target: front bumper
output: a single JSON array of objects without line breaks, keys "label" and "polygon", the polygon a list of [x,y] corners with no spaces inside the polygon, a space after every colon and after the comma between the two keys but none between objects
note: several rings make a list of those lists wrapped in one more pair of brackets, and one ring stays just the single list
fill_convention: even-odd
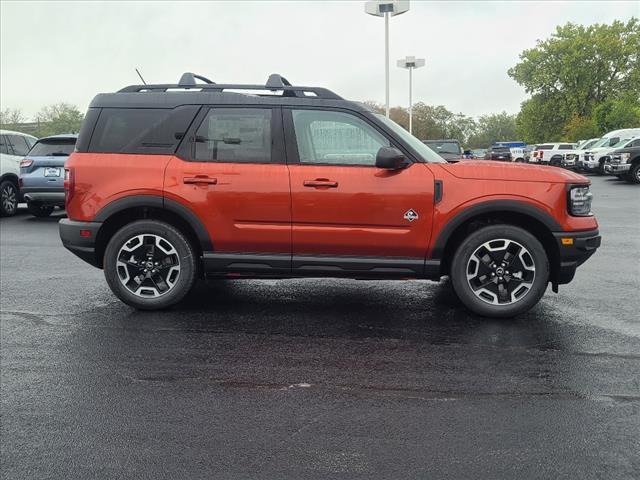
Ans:
[{"label": "front bumper", "polygon": [[584,232],[553,232],[558,247],[559,255],[559,264],[551,279],[552,284],[564,284],[568,283],[573,279],[576,269],[595,253],[601,244],[601,237],[597,229]]},{"label": "front bumper", "polygon": [[59,221],[59,234],[64,247],[86,262],[96,267],[101,268],[102,264],[102,259],[97,258],[95,246],[97,235],[103,223],[97,222],[82,222],[65,219]]},{"label": "front bumper", "polygon": [[617,175],[627,173],[630,169],[631,165],[629,164],[605,164],[604,167],[605,172],[609,174]]}]

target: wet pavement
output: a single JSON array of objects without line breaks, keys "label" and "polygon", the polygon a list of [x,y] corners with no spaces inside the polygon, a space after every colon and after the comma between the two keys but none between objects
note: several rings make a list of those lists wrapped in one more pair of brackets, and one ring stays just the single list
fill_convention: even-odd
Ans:
[{"label": "wet pavement", "polygon": [[2,478],[148,478],[152,479],[243,478],[390,478],[528,478],[631,479],[640,477],[640,210],[640,188],[608,177],[591,177],[604,245],[556,295],[549,290],[532,312],[514,320],[491,320],[472,316],[457,303],[447,283],[332,280],[233,281],[203,282],[178,306],[167,312],[137,312],[119,302],[108,289],[101,272],[80,261],[60,245],[55,218],[35,219],[25,213],[0,221]]}]

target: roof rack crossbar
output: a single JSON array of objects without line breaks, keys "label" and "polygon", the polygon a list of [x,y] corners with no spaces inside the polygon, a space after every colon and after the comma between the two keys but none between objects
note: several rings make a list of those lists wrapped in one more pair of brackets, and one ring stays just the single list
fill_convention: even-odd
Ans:
[{"label": "roof rack crossbar", "polygon": [[[192,84],[188,85],[180,84],[162,84],[132,85],[122,88],[118,93],[157,92],[165,92],[169,90],[190,90],[209,91],[222,93],[226,90],[241,90],[270,91],[281,90],[284,92],[289,92],[296,96],[311,98],[334,99],[343,99],[330,90],[321,87],[294,86],[283,84],[276,87],[274,83],[269,84],[269,81],[266,85],[228,84]],[[312,93],[313,97],[308,97],[305,93]]]}]

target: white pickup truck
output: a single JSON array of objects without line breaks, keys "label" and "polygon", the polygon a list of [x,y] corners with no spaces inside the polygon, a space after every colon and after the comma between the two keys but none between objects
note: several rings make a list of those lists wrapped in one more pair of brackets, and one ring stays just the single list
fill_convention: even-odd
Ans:
[{"label": "white pickup truck", "polygon": [[611,154],[616,150],[633,147],[640,146],[640,135],[630,135],[621,135],[626,138],[620,138],[619,142],[611,146],[607,145],[599,146],[600,141],[593,147],[587,150],[584,155],[584,160],[582,160],[580,165],[582,169],[591,172],[605,173],[604,165]]},{"label": "white pickup truck", "polygon": [[547,164],[551,165],[569,167],[575,165],[575,160],[570,161],[565,158],[566,153],[575,151],[576,145],[572,143],[545,143],[536,146],[529,159],[529,163],[534,163]]}]

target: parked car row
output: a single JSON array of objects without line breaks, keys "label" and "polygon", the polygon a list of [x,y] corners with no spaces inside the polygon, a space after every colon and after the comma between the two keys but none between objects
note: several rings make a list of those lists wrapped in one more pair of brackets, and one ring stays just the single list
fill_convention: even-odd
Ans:
[{"label": "parked car row", "polygon": [[64,207],[64,166],[67,159],[74,150],[77,138],[77,134],[69,134],[50,136],[39,139],[27,134],[5,130],[0,130],[0,160],[1,164],[0,179],[0,216],[10,216],[16,214],[19,203],[26,202],[29,212],[38,217],[44,217],[50,215],[56,207]]}]

